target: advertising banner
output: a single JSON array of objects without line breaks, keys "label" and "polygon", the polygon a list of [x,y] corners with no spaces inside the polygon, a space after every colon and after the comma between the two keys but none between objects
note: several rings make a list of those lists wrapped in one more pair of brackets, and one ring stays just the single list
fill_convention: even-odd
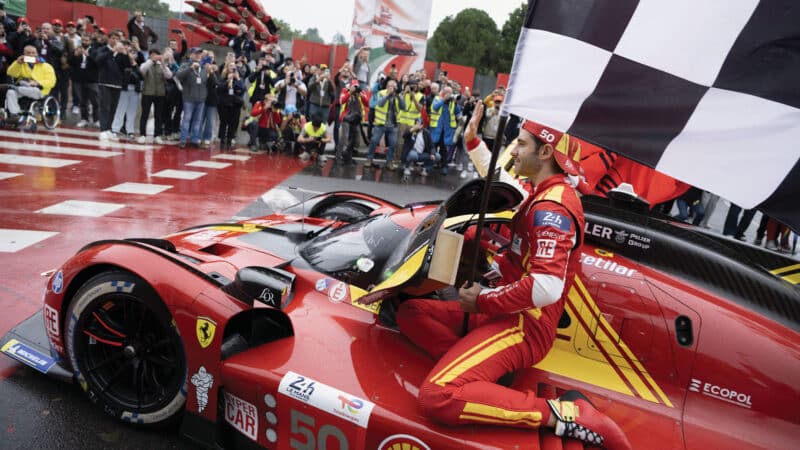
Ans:
[{"label": "advertising banner", "polygon": [[356,0],[352,30],[351,58],[362,48],[369,48],[369,62],[371,81],[381,72],[387,72],[394,66],[400,75],[418,70],[424,67],[428,30],[430,23],[432,0]]}]

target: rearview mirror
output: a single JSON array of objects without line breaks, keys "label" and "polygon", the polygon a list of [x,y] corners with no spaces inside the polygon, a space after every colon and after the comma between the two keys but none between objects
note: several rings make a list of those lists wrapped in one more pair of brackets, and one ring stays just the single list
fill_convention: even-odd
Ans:
[{"label": "rearview mirror", "polygon": [[250,266],[238,270],[234,281],[223,287],[222,290],[233,297],[251,306],[257,300],[266,305],[276,308],[281,309],[287,305],[291,299],[293,292],[294,274],[277,268]]}]

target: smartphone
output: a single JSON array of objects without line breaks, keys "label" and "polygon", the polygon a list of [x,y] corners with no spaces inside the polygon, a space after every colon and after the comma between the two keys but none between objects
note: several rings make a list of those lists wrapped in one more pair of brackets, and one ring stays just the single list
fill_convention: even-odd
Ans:
[{"label": "smartphone", "polygon": [[23,56],[23,62],[31,64],[36,63],[37,59],[36,57],[32,56]]}]

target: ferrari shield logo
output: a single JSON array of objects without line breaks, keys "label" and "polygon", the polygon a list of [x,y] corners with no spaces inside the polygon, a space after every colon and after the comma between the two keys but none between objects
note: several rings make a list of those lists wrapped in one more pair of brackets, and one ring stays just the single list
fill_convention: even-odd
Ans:
[{"label": "ferrari shield logo", "polygon": [[196,324],[196,331],[199,344],[203,348],[207,348],[213,341],[215,334],[216,327],[216,323],[212,320],[206,317],[198,317]]}]

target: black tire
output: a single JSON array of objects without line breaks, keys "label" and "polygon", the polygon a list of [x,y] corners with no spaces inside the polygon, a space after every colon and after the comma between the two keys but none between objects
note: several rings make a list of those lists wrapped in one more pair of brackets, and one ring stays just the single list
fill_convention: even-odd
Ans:
[{"label": "black tire", "polygon": [[55,97],[46,97],[43,101],[41,114],[43,123],[47,129],[53,130],[59,125],[61,112],[59,103]]},{"label": "black tire", "polygon": [[94,276],[79,289],[68,309],[65,338],[66,350],[76,380],[92,402],[98,405],[105,413],[122,421],[144,426],[169,423],[182,411],[186,400],[187,364],[181,338],[169,312],[152,288],[142,279],[128,272],[112,271]]}]

